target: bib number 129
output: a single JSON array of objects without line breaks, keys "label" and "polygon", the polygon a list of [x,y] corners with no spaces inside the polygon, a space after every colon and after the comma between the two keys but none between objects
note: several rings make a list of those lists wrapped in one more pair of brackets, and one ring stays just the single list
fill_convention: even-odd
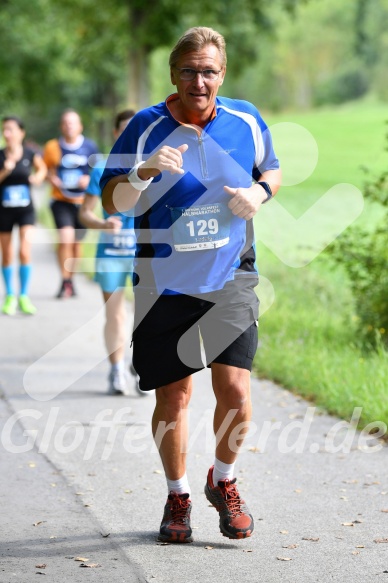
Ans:
[{"label": "bib number 129", "polygon": [[190,237],[197,237],[209,235],[213,235],[217,234],[219,229],[218,226],[218,222],[216,218],[211,218],[208,220],[201,219],[195,222],[190,220],[186,225],[189,229]]}]

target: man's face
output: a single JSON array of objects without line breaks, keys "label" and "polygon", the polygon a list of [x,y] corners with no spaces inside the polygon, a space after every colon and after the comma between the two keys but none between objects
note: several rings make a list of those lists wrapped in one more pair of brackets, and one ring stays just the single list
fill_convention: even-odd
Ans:
[{"label": "man's face", "polygon": [[60,126],[62,134],[66,140],[75,140],[78,136],[82,134],[83,128],[79,115],[75,112],[66,112],[62,117]]},{"label": "man's face", "polygon": [[[204,46],[201,50],[185,54],[181,56],[175,67],[171,67],[171,81],[176,87],[183,109],[187,112],[210,114],[213,109],[219,87],[222,85],[226,69],[222,67],[221,58],[218,48],[214,44],[209,44]],[[192,81],[184,81],[180,79],[180,71],[176,68],[186,68],[198,71],[208,70],[219,71],[218,79],[212,80],[205,79],[198,73]]]}]

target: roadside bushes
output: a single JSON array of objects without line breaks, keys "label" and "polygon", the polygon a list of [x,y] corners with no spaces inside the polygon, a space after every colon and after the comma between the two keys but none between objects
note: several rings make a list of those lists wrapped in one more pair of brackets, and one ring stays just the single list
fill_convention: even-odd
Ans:
[{"label": "roadside bushes", "polygon": [[342,266],[349,277],[352,292],[354,298],[358,328],[362,342],[367,347],[376,347],[381,341],[388,347],[388,169],[378,177],[369,181],[364,187],[364,196],[368,200],[382,206],[383,216],[371,230],[364,230],[358,227],[349,228],[333,243],[329,246],[328,251],[334,262]]}]

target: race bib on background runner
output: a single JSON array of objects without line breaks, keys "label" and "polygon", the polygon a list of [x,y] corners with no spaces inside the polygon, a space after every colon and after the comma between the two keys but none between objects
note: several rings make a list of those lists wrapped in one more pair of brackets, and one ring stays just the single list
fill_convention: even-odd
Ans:
[{"label": "race bib on background runner", "polygon": [[132,230],[128,232],[124,230],[117,234],[101,233],[100,243],[104,246],[104,255],[115,257],[123,256],[128,257],[135,255],[136,240],[135,235]]},{"label": "race bib on background runner", "polygon": [[[60,169],[59,176],[62,182],[65,189],[77,189],[79,184],[80,179],[83,174],[82,170],[78,168],[74,169]],[[76,196],[79,196],[79,193],[76,193]]]},{"label": "race bib on background runner", "polygon": [[2,206],[5,207],[10,208],[25,207],[29,205],[31,201],[30,190],[27,185],[12,185],[4,187],[3,192]]},{"label": "race bib on background runner", "polygon": [[215,203],[211,204],[194,206],[188,208],[176,207],[170,207],[171,216],[173,222],[172,226],[175,250],[181,252],[205,250],[216,249],[228,244],[230,236],[230,230],[231,212],[228,207],[220,203]]}]

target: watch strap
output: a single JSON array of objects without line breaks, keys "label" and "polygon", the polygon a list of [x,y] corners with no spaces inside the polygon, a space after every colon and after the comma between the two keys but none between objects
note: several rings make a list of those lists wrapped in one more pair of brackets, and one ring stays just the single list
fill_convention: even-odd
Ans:
[{"label": "watch strap", "polygon": [[269,201],[272,197],[273,195],[272,190],[268,182],[262,181],[260,181],[256,184],[258,184],[266,191],[267,195],[266,201],[265,199],[262,203],[263,204],[264,204]]}]

